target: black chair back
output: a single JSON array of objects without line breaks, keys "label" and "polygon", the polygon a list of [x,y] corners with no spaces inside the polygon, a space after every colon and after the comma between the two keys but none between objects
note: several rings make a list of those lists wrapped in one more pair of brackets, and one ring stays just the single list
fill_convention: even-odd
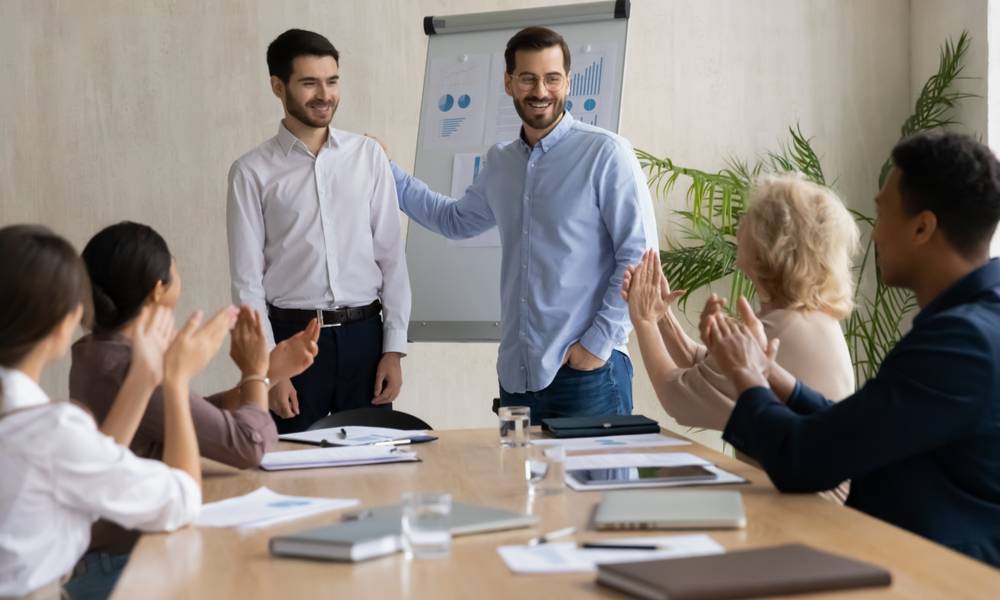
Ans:
[{"label": "black chair back", "polygon": [[382,427],[407,430],[432,430],[431,426],[421,419],[417,417],[404,412],[394,410],[390,408],[382,408],[373,406],[349,410],[330,414],[311,425],[307,430],[312,430],[348,426],[359,426]]}]

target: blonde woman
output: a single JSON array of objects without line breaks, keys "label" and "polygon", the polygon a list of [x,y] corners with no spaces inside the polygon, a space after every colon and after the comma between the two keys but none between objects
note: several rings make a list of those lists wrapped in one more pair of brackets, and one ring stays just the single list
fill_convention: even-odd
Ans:
[{"label": "blonde woman", "polygon": [[[768,339],[780,339],[777,362],[803,382],[830,398],[842,398],[854,392],[855,384],[851,360],[839,321],[849,315],[853,305],[852,257],[859,244],[859,229],[840,199],[828,188],[812,183],[797,174],[763,177],[754,184],[748,209],[738,227],[736,265],[755,285],[760,303],[759,315]],[[640,265],[628,268],[623,287],[644,363],[658,398],[665,410],[681,425],[723,430],[736,399],[736,390],[701,345],[686,335],[669,305],[685,292],[671,290],[661,269],[658,254],[647,251]]]}]

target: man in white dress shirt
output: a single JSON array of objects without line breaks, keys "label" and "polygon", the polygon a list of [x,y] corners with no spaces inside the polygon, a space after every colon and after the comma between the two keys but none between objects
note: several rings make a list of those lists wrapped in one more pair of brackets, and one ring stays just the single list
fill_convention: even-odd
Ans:
[{"label": "man in white dress shirt", "polygon": [[298,377],[276,383],[270,394],[270,406],[280,433],[300,431],[331,412],[393,402],[402,384],[400,360],[405,353],[411,298],[398,217],[394,182],[387,158],[375,140],[329,127],[339,101],[339,53],[324,36],[295,28],[280,35],[268,46],[267,57],[272,91],[281,101],[286,112],[276,135],[234,162],[229,174],[227,225],[233,300],[267,314],[266,331],[272,344],[297,333],[312,318],[320,318],[319,354],[313,365]]}]

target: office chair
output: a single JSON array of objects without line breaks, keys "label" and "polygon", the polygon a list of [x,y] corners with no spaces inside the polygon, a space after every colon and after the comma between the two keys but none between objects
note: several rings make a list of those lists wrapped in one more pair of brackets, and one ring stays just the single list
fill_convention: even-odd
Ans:
[{"label": "office chair", "polygon": [[346,426],[361,426],[382,427],[407,430],[432,430],[431,426],[421,419],[407,413],[387,408],[376,407],[372,406],[344,411],[328,415],[311,425],[307,430],[312,430]]}]

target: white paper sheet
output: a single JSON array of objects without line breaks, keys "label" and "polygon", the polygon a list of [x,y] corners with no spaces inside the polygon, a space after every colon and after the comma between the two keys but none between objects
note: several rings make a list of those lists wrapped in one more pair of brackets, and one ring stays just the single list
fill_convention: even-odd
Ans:
[{"label": "white paper sheet", "polygon": [[572,49],[573,67],[570,77],[570,88],[566,103],[567,110],[579,121],[613,131],[615,124],[612,119],[612,110],[614,94],[611,88],[617,68],[617,59],[615,47],[611,45],[594,44]]},{"label": "white paper sheet", "polygon": [[[485,165],[483,156],[476,153],[457,153],[454,157],[453,164],[451,190],[451,197],[458,199],[464,195],[467,188],[473,184]],[[501,247],[498,228],[494,227],[489,230],[471,238],[459,240],[448,240],[449,245],[459,247]]]},{"label": "white paper sheet", "polygon": [[725,549],[706,534],[686,535],[623,538],[610,540],[596,540],[603,544],[643,544],[668,546],[662,550],[588,549],[580,548],[574,543],[552,543],[533,546],[521,545],[499,546],[497,550],[511,572],[536,574],[543,573],[586,572],[595,571],[597,563],[631,562],[723,553]]},{"label": "white paper sheet", "polygon": [[429,73],[427,93],[431,94],[435,104],[423,115],[424,147],[430,149],[468,147],[478,147],[482,145],[490,69],[490,56],[485,54],[469,54],[434,59],[428,67]]},{"label": "white paper sheet", "polygon": [[688,441],[657,434],[635,434],[631,435],[623,435],[596,437],[536,439],[532,440],[532,444],[544,446],[564,446],[567,451],[603,449],[655,447],[690,445]]},{"label": "white paper sheet", "polygon": [[567,457],[566,470],[581,469],[592,469],[626,467],[680,466],[693,465],[711,465],[710,461],[690,453],[678,452],[665,452],[661,453],[633,453],[576,455]]},{"label": "white paper sheet", "polygon": [[291,451],[265,453],[261,463],[261,468],[268,471],[294,469],[347,466],[393,462],[418,461],[416,453],[403,451],[394,446],[368,446],[330,447]]},{"label": "white paper sheet", "polygon": [[358,426],[341,427],[320,429],[280,435],[279,439],[286,441],[299,442],[318,444],[325,442],[332,445],[345,446],[363,446],[386,441],[419,438],[428,434],[427,430],[405,430],[389,428]]},{"label": "white paper sheet", "polygon": [[290,496],[279,494],[266,487],[262,487],[248,494],[203,505],[195,525],[202,527],[227,527],[256,528],[305,517],[324,512],[356,506],[360,501],[353,499],[346,499],[311,497]]},{"label": "white paper sheet", "polygon": [[512,98],[506,94],[504,83],[504,76],[506,69],[506,65],[503,52],[494,53],[491,60],[491,75],[489,81],[489,95],[485,125],[484,144],[489,145],[516,140],[520,132],[522,122],[514,107]]}]

